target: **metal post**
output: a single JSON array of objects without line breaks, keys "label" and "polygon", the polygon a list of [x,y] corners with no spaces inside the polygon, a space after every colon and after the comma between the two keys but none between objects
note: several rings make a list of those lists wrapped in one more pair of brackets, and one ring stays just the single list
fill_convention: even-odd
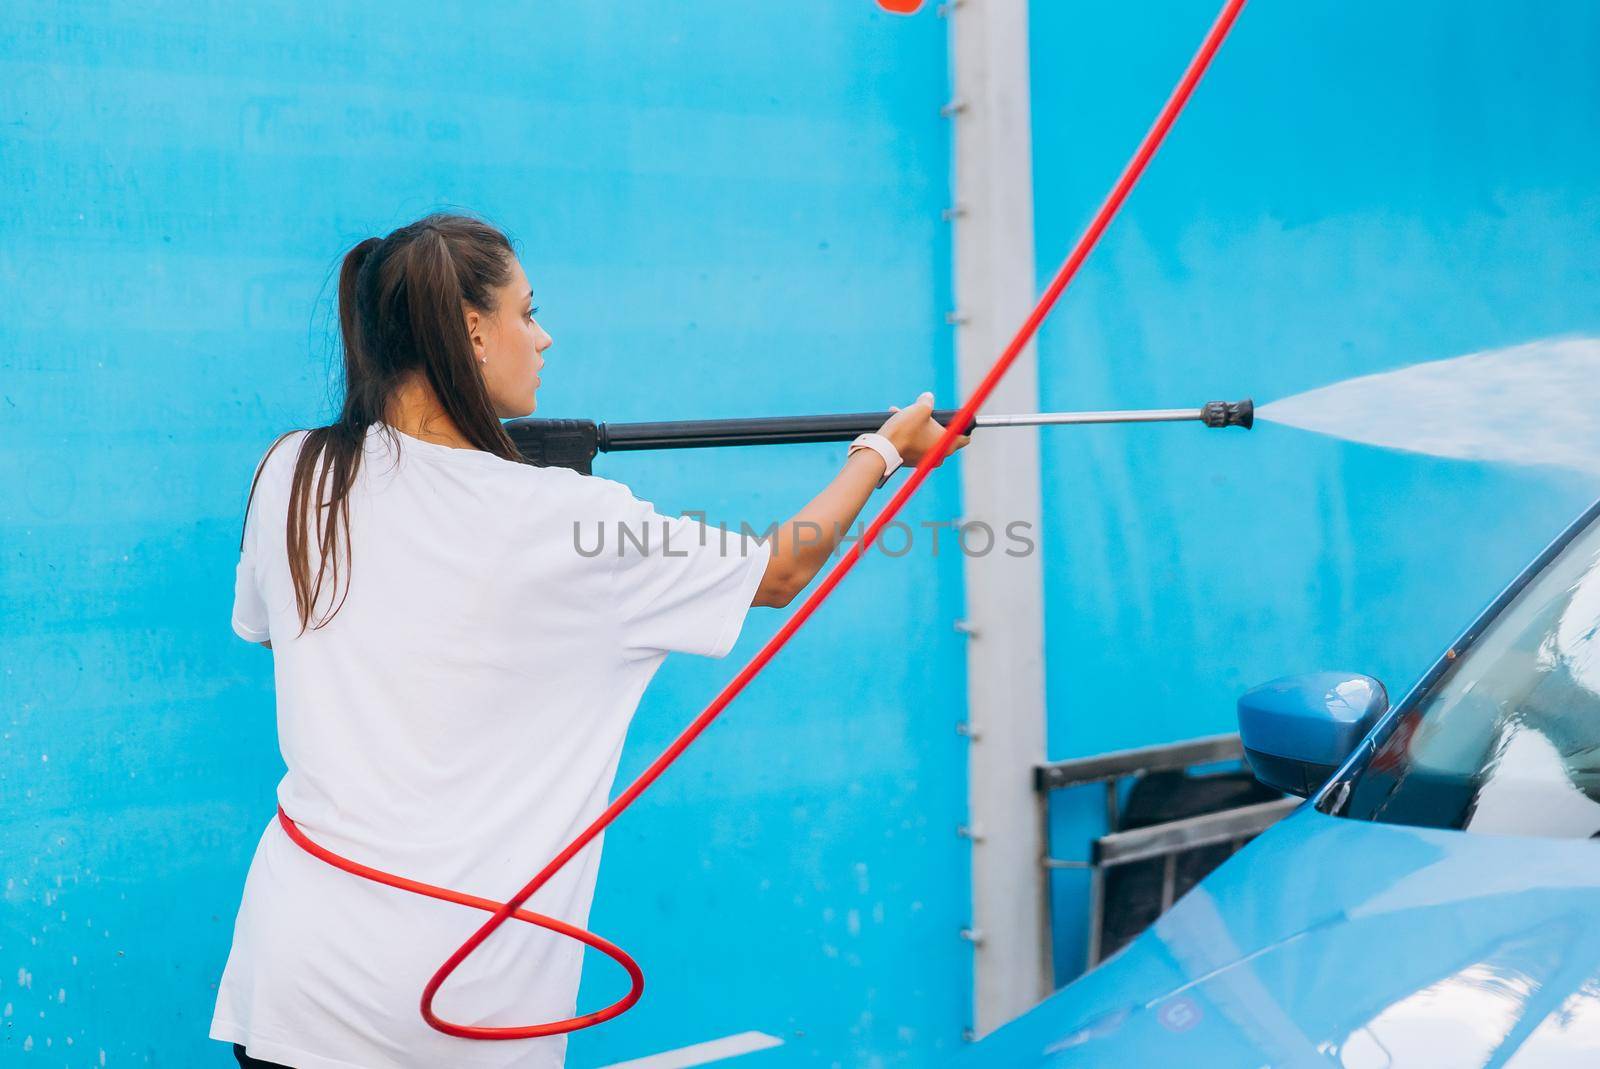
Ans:
[{"label": "metal post", "polygon": [[1089,921],[1086,960],[1086,969],[1092,969],[1097,965],[1100,959],[1103,934],[1105,869],[1097,863],[1090,866]]},{"label": "metal post", "polygon": [[[964,514],[1000,533],[1020,521],[1036,544],[1032,554],[963,555],[968,621],[978,632],[967,644],[969,722],[982,733],[969,748],[969,815],[987,834],[972,846],[972,924],[985,934],[974,950],[974,1033],[980,1037],[1017,1016],[1050,994],[1044,880],[1017,877],[1039,863],[1045,849],[1026,772],[1043,762],[1045,740],[1040,482],[1037,429],[1024,427],[973,440],[959,464]],[[1037,296],[1033,248],[1028,17],[1028,0],[966,0],[941,9],[949,18],[953,81],[947,109],[954,149],[953,199],[954,307],[951,311],[960,397],[968,395],[1029,313]],[[1032,347],[1018,358],[985,407],[998,412],[1038,412],[1037,359]]]}]

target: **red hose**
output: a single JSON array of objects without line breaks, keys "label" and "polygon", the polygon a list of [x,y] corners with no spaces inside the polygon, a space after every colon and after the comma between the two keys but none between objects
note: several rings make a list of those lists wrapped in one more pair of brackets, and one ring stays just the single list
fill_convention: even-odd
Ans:
[{"label": "red hose", "polygon": [[[464,1038],[490,1040],[537,1038],[571,1032],[603,1022],[626,1011],[643,995],[643,972],[625,951],[595,934],[519,907],[621,813],[693,742],[775,655],[827,597],[947,453],[958,434],[956,428],[967,426],[1032,336],[1113,219],[1187,101],[1236,19],[1246,0],[1227,0],[1181,79],[1103,203],[1019,331],[889,503],[784,625],[674,742],[578,836],[508,901],[501,903],[414,881],[354,862],[314,844],[279,807],[279,823],[293,841],[321,860],[358,876],[407,891],[491,912],[492,916],[434,973],[422,992],[420,1012],[429,1025],[442,1033]],[[436,1016],[431,1002],[447,977],[508,918],[522,921],[574,938],[614,958],[630,975],[632,986],[628,995],[599,1011],[540,1025],[487,1027],[456,1024]]]}]

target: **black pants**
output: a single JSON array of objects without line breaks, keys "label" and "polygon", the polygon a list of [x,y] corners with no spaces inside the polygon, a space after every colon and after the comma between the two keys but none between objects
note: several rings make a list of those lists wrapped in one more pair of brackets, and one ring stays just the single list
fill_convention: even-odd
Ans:
[{"label": "black pants", "polygon": [[233,1052],[240,1066],[244,1069],[293,1069],[278,1063],[267,1062],[250,1057],[243,1045],[235,1043],[233,1047]]}]

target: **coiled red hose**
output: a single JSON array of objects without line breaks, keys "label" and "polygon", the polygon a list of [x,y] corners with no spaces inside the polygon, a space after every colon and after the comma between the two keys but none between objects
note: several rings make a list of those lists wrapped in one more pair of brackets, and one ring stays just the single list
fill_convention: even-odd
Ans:
[{"label": "coiled red hose", "polygon": [[[639,1000],[643,990],[643,972],[626,951],[589,931],[520,907],[542,886],[618,816],[695,740],[776,654],[827,597],[948,452],[961,427],[966,427],[1028,342],[1109,225],[1191,95],[1242,9],[1246,0],[1227,0],[1180,80],[1117,181],[1021,328],[890,502],[783,626],[675,741],[580,834],[507,902],[497,902],[390,874],[337,855],[311,841],[279,807],[278,822],[293,841],[319,859],[355,875],[403,890],[491,912],[491,917],[435,972],[422,991],[420,1013],[430,1026],[443,1033],[468,1039],[499,1040],[535,1038],[573,1032],[618,1016]],[[456,968],[503,923],[513,918],[578,940],[610,956],[628,972],[632,985],[628,995],[599,1011],[544,1024],[496,1027],[469,1026],[444,1020],[434,1013],[432,1003],[440,987]]]}]

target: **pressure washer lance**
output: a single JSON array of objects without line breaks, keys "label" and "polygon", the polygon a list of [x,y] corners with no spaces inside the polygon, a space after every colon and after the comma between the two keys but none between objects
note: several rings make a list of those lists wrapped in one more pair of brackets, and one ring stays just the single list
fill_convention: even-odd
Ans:
[{"label": "pressure washer lance", "polygon": [[[605,424],[586,420],[525,417],[506,422],[505,429],[525,459],[534,465],[566,467],[588,475],[597,452],[851,441],[861,433],[877,431],[893,413],[887,411],[791,417],[770,417]],[[974,427],[1198,421],[1211,428],[1238,426],[1249,430],[1253,425],[1253,401],[1247,399],[1236,402],[1211,401],[1198,409],[1173,409],[1039,413],[1015,415],[976,415]],[[947,427],[959,410],[934,410],[932,417]]]}]

